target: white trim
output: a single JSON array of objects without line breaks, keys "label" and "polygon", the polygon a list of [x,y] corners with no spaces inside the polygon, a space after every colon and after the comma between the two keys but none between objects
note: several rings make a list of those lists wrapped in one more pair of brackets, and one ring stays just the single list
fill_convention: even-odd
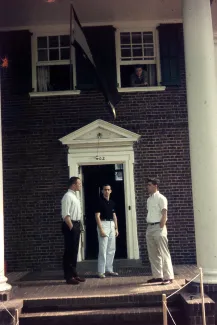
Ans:
[{"label": "white trim", "polygon": [[[129,28],[128,24],[127,27],[119,28],[116,29],[115,41],[116,51],[116,65],[117,79],[118,91],[121,92],[126,92],[122,90],[121,83],[121,66],[132,65],[140,64],[144,65],[155,64],[156,66],[156,73],[157,85],[161,85],[161,78],[160,59],[159,40],[157,28],[158,25],[154,24],[154,26],[148,27],[136,27],[136,26]],[[124,61],[126,60],[121,60],[121,49],[120,34],[123,32],[152,32],[153,34],[154,57],[152,60],[131,60],[131,59]],[[155,86],[153,87],[148,87],[150,92],[151,91],[156,91]],[[127,92],[136,92],[135,88],[133,88],[133,90],[127,90]],[[126,89],[131,89],[130,87],[126,88],[123,88]],[[143,91],[141,89],[137,91]],[[166,89],[162,89],[160,90],[164,90]]]},{"label": "white trim", "polygon": [[[181,23],[184,21],[181,19],[170,19],[166,20],[158,20],[130,21],[117,21],[95,22],[84,22],[80,24],[85,27],[98,26],[106,26],[111,25],[115,27],[116,28],[129,28],[129,26],[131,26],[137,28],[152,28],[156,27],[160,24],[174,24]],[[69,32],[69,24],[55,24],[55,23],[52,25],[26,25],[16,26],[0,27],[0,31],[6,31],[25,30],[27,29],[33,32],[43,33],[45,30],[55,34],[56,33],[62,33]]]},{"label": "white trim", "polygon": [[[129,131],[101,120],[96,120],[96,121],[58,140],[69,147],[68,155],[69,176],[79,176],[79,167],[87,165],[124,164],[124,181],[125,201],[126,223],[127,251],[127,255],[129,259],[139,259],[138,235],[137,230],[136,204],[135,200],[134,177],[134,156],[133,143],[141,137],[137,134]],[[80,245],[78,260],[82,260],[84,258],[84,254],[82,250],[82,245]],[[104,143],[95,140],[100,129]],[[101,159],[97,159],[96,155],[97,150]],[[83,145],[79,145],[79,141],[83,141]]]},{"label": "white trim", "polygon": [[[32,65],[32,88],[34,89],[34,93],[36,93],[37,91],[37,66],[47,66],[62,65],[66,65],[70,64],[70,60],[66,60],[46,61],[42,61],[38,62],[37,57],[37,38],[41,36],[54,36],[69,35],[69,28],[67,25],[67,29],[61,29],[57,31],[54,27],[50,30],[48,29],[47,31],[47,26],[44,26],[42,31],[31,29],[32,35],[31,43]],[[70,90],[70,95],[79,94],[81,93],[76,90],[77,83],[76,72],[75,51],[74,46],[72,49],[72,53],[73,59],[72,57],[73,71],[73,90]],[[56,96],[56,92],[48,92],[45,94],[51,94],[45,96]],[[32,95],[33,93],[30,93],[30,97],[44,97],[41,95]],[[67,95],[64,90],[60,95]],[[74,91],[74,93],[71,92]]]},{"label": "white trim", "polygon": [[31,98],[34,97],[45,97],[62,96],[78,95],[82,92],[79,90],[68,90],[64,91],[58,91],[42,92],[30,92],[29,95]]},{"label": "white trim", "polygon": [[156,48],[155,46],[156,54],[156,67],[157,81],[158,85],[161,85],[162,79],[161,72],[161,68],[160,51],[159,34],[159,32],[157,28],[156,28],[155,32],[155,36]]},{"label": "white trim", "polygon": [[164,86],[153,86],[151,87],[134,87],[122,88],[118,88],[118,92],[124,93],[131,92],[152,92],[165,91],[166,87]]}]

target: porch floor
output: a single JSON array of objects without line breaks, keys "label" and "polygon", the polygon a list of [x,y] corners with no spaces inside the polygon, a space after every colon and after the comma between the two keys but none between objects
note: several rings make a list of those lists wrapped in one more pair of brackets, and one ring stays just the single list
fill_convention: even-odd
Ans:
[{"label": "porch floor", "polygon": [[160,285],[152,285],[145,283],[152,276],[148,275],[147,268],[144,267],[144,276],[142,273],[143,268],[139,266],[139,272],[134,271],[129,267],[124,271],[122,271],[119,277],[108,277],[104,279],[100,279],[92,272],[83,271],[82,273],[87,277],[86,282],[75,286],[65,284],[61,271],[25,272],[14,272],[7,274],[8,281],[13,287],[13,298],[28,300],[35,299],[58,298],[73,298],[78,297],[82,298],[99,297],[108,297],[115,296],[117,300],[122,299],[121,297],[132,295],[149,295],[165,293],[168,294],[182,287],[185,283],[185,279],[190,279],[199,273],[198,268],[194,265],[174,265],[175,277],[173,284],[164,286]]}]

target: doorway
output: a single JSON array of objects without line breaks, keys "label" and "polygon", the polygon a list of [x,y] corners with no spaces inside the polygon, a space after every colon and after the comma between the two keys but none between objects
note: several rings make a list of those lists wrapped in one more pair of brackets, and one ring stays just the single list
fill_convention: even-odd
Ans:
[{"label": "doorway", "polygon": [[95,206],[97,201],[102,194],[101,191],[103,185],[107,184],[111,185],[112,189],[111,199],[115,202],[116,210],[118,221],[119,235],[116,242],[116,258],[121,259],[127,258],[126,221],[125,201],[124,180],[123,164],[110,164],[106,165],[100,165],[82,166],[82,172],[84,195],[84,221],[86,230],[85,247],[85,259],[91,260],[92,259],[97,259],[98,255],[98,242],[95,217]]}]

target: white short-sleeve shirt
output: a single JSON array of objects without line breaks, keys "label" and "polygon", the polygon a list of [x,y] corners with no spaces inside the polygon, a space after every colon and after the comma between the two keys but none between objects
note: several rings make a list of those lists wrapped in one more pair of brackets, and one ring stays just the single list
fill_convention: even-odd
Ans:
[{"label": "white short-sleeve shirt", "polygon": [[62,211],[62,216],[63,220],[64,220],[66,216],[70,216],[71,220],[73,221],[77,221],[81,219],[81,208],[80,201],[77,197],[75,192],[69,189],[68,192],[66,192],[62,199],[61,203]]},{"label": "white short-sleeve shirt", "polygon": [[160,221],[162,217],[162,210],[164,209],[168,210],[168,205],[166,197],[162,195],[158,190],[157,192],[156,192],[148,198],[147,203],[147,208],[148,212],[147,217],[147,223],[151,223],[160,222]]}]

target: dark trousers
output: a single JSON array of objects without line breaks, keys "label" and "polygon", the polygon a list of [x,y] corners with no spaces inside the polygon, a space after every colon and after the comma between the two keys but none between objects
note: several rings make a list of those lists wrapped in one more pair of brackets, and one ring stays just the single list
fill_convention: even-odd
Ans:
[{"label": "dark trousers", "polygon": [[64,237],[64,244],[65,248],[63,258],[63,264],[64,278],[67,280],[72,278],[73,277],[77,277],[77,273],[76,269],[77,263],[77,258],[79,246],[80,235],[81,231],[80,228],[80,224],[79,222],[75,222],[73,223],[73,227],[71,231],[65,222],[63,222],[62,227],[62,229]]}]

